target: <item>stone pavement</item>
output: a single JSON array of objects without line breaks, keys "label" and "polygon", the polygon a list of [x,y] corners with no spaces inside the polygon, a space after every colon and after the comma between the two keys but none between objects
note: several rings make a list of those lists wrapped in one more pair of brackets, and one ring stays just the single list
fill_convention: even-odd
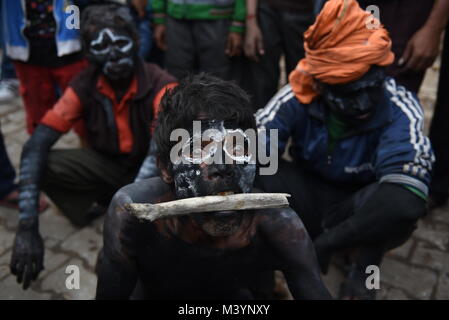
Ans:
[{"label": "stone pavement", "polygon": [[[80,229],[72,226],[53,205],[40,216],[41,233],[45,242],[45,270],[26,292],[21,289],[9,271],[9,264],[14,234],[17,224],[17,211],[0,208],[0,299],[91,299],[95,296],[96,279],[94,269],[97,253],[102,244],[102,230],[103,218],[99,219],[91,226]],[[448,206],[422,221],[410,240],[401,247],[389,253],[383,263],[380,276],[381,288],[378,294],[378,299],[449,299],[449,208]],[[21,149],[28,136],[24,128],[24,114],[21,101],[17,100],[13,103],[0,106],[0,122],[8,152],[14,166],[18,167]],[[436,91],[437,67],[429,71],[420,97],[425,107],[426,129],[431,116]],[[80,271],[80,290],[68,290],[65,285],[67,274],[65,273],[67,265],[77,265]],[[331,291],[335,296],[344,274],[336,265],[332,265],[329,274],[325,277],[325,281]],[[71,132],[63,137],[57,144],[55,148],[71,148],[79,146],[77,137]]]}]

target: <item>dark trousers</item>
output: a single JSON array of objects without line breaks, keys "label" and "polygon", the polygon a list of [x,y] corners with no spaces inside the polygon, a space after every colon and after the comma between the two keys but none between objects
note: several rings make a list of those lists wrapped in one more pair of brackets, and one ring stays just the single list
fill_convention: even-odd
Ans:
[{"label": "dark trousers", "polygon": [[289,198],[290,206],[301,218],[312,239],[316,238],[326,229],[330,229],[347,220],[352,220],[358,228],[353,238],[359,241],[354,245],[376,246],[389,249],[403,243],[410,235],[416,225],[407,225],[395,226],[392,233],[391,217],[383,215],[381,211],[375,216],[365,217],[360,216],[359,210],[375,192],[379,186],[377,182],[366,185],[351,185],[326,181],[314,174],[302,170],[297,163],[280,160],[278,173],[271,176],[257,176],[255,186],[267,192],[285,192],[291,194],[291,198]]},{"label": "dark trousers", "polygon": [[280,71],[279,62],[282,54],[285,54],[286,72],[287,76],[296,66],[300,59],[304,57],[303,38],[303,34],[313,22],[313,12],[307,12],[302,13],[279,11],[272,8],[264,2],[260,2],[258,8],[258,23],[263,36],[263,43],[265,54],[261,56],[259,62],[249,62],[249,69],[248,80],[245,79],[245,86],[252,96],[254,109],[258,109],[264,107],[277,91],[280,75]]},{"label": "dark trousers", "polygon": [[436,161],[434,165],[432,182],[431,187],[431,194],[436,197],[443,198],[447,198],[449,194],[449,134],[448,126],[449,120],[449,92],[447,87],[449,83],[449,27],[446,30],[444,41],[444,46],[440,71],[437,99],[435,106],[434,114],[432,119],[429,136],[436,156]]},{"label": "dark trousers", "polygon": [[87,212],[91,205],[96,201],[106,206],[114,193],[123,186],[132,182],[139,168],[137,167],[130,168],[123,160],[104,155],[90,149],[70,149],[68,150],[55,150],[51,151],[48,158],[47,167],[42,185],[43,190],[66,216],[76,225],[82,226],[90,222]]},{"label": "dark trousers", "polygon": [[18,186],[13,182],[16,176],[15,171],[9,159],[4,142],[3,136],[0,129],[0,199],[2,199],[6,196]]},{"label": "dark trousers", "polygon": [[424,25],[428,18],[433,7],[434,1],[430,0],[423,1],[421,0],[402,0],[374,1],[365,0],[359,1],[363,10],[369,5],[376,4],[379,8],[380,20],[388,31],[392,41],[392,50],[395,55],[395,60],[393,64],[387,68],[388,74],[396,79],[399,84],[416,93],[418,92],[425,75],[425,71],[421,72],[405,72],[402,67],[398,67],[398,62],[404,52],[408,42],[415,33]]},{"label": "dark trousers", "polygon": [[181,79],[190,73],[206,72],[230,81],[232,72],[231,60],[225,53],[226,45],[229,32],[230,23],[230,19],[204,20],[195,20],[175,19],[168,16],[166,25],[167,29],[166,33],[167,49],[165,53],[165,65],[168,71],[177,78]]}]

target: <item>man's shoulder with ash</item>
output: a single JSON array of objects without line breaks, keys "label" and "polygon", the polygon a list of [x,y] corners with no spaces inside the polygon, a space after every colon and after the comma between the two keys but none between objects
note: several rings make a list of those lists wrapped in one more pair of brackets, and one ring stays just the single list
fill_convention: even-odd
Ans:
[{"label": "man's shoulder with ash", "polygon": [[131,183],[119,189],[114,196],[112,202],[116,205],[123,206],[128,203],[151,203],[151,204],[168,201],[170,197],[171,191],[168,185],[159,177],[151,177],[153,178],[146,179],[136,182]]},{"label": "man's shoulder with ash", "polygon": [[263,223],[267,223],[269,224],[274,222],[279,223],[283,222],[288,223],[294,220],[298,219],[298,215],[291,208],[287,207],[288,208],[278,208],[258,209],[254,210],[254,217],[256,222]]}]

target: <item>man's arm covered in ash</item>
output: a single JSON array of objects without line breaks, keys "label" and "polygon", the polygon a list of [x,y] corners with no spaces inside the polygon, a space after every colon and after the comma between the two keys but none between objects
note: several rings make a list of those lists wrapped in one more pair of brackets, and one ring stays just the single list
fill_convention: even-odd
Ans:
[{"label": "man's arm covered in ash", "polygon": [[284,274],[290,291],[295,299],[305,299],[309,300],[316,299],[332,299],[331,295],[325,286],[321,278],[320,269],[313,244],[301,220],[291,208],[284,209],[276,209],[280,211],[275,213],[268,212],[260,226],[263,238],[274,249],[282,264],[282,271]]},{"label": "man's arm covered in ash", "polygon": [[119,190],[111,201],[104,223],[103,248],[100,252],[96,268],[98,278],[96,296],[96,300],[111,299],[129,299],[134,289],[137,282],[137,269],[134,258],[135,241],[133,237],[137,234],[133,229],[137,223],[136,219],[129,214],[124,205],[133,202],[128,194]]},{"label": "man's arm covered in ash", "polygon": [[38,275],[43,269],[44,248],[42,239],[39,233],[39,225],[38,221],[40,184],[42,176],[46,168],[47,158],[49,151],[52,146],[60,137],[61,133],[52,128],[42,124],[38,126],[33,134],[24,146],[21,157],[20,167],[19,198],[19,223],[14,242],[10,267],[12,274],[17,276],[18,283],[23,283],[23,288],[27,290],[32,280],[36,279]]}]

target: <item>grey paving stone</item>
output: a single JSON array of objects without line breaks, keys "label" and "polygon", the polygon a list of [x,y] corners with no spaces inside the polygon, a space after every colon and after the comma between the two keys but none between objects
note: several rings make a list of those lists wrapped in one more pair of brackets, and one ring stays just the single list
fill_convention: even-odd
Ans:
[{"label": "grey paving stone", "polygon": [[59,244],[69,236],[74,233],[79,229],[75,227],[70,223],[68,219],[58,212],[53,204],[46,212],[40,215],[40,231],[43,238],[45,239],[47,247],[52,248]]},{"label": "grey paving stone", "polygon": [[21,130],[24,130],[22,126],[18,126],[17,123],[12,122],[3,120],[1,123],[1,128],[2,132],[5,137],[13,133],[17,132]]},{"label": "grey paving stone", "polygon": [[447,272],[440,275],[438,282],[435,298],[439,300],[449,300],[449,272],[448,274]]},{"label": "grey paving stone", "polygon": [[0,300],[46,300],[50,299],[51,295],[50,293],[39,292],[36,284],[32,284],[31,287],[24,291],[21,286],[16,282],[16,278],[12,275],[7,277],[7,278],[0,282]]},{"label": "grey paving stone", "polygon": [[16,101],[16,103],[1,103],[0,106],[0,117],[7,119],[6,118],[6,117],[9,113],[18,111],[16,110],[20,108],[21,108]]},{"label": "grey paving stone", "polygon": [[6,121],[12,122],[16,124],[20,127],[24,126],[25,122],[25,113],[20,109],[19,109],[15,111],[17,112],[12,112],[7,115],[6,117]]},{"label": "grey paving stone", "polygon": [[435,272],[422,268],[418,268],[395,260],[390,258],[385,258],[383,263],[382,263],[380,276],[381,282],[395,288],[403,290],[411,297],[418,299],[430,299],[434,288],[437,282],[437,276]]},{"label": "grey paving stone", "polygon": [[323,280],[327,288],[333,297],[337,299],[338,295],[341,283],[345,280],[345,276],[335,265],[331,264],[329,267],[327,275],[322,275]]},{"label": "grey paving stone", "polygon": [[8,136],[8,139],[18,143],[23,146],[30,137],[30,136],[25,129],[21,130],[21,131]]},{"label": "grey paving stone", "polygon": [[16,229],[18,224],[18,214],[19,214],[18,210],[4,207],[0,207],[0,223],[4,226],[9,229]]},{"label": "grey paving stone", "polygon": [[93,221],[92,226],[96,230],[99,235],[102,235],[103,233],[104,220],[104,216],[98,218]]},{"label": "grey paving stone", "polygon": [[439,208],[434,210],[431,214],[431,219],[436,222],[441,222],[447,224],[449,224],[449,205],[444,206],[446,207]]},{"label": "grey paving stone", "polygon": [[438,250],[430,244],[420,241],[418,244],[411,261],[414,264],[422,266],[431,268],[438,271],[445,271],[449,272],[449,253]]},{"label": "grey paving stone", "polygon": [[3,227],[5,226],[0,225],[0,256],[11,248],[13,243],[14,237],[15,236],[14,232],[8,230]]},{"label": "grey paving stone", "polygon": [[[11,251],[7,251],[2,255],[0,257],[0,280],[1,280],[10,274],[10,270],[9,266],[11,255]],[[1,281],[0,284],[1,286]]]},{"label": "grey paving stone", "polygon": [[[77,259],[72,259],[62,266],[47,276],[41,283],[41,288],[45,291],[50,290],[61,295],[66,299],[71,300],[89,300],[95,298],[96,286],[96,275],[92,272],[85,269],[81,260]],[[79,267],[79,279],[80,289],[68,289],[66,286],[66,281],[69,274],[65,274],[68,265],[73,265]]]},{"label": "grey paving stone", "polygon": [[409,255],[414,244],[414,239],[409,239],[408,241],[401,246],[390,251],[388,253],[389,256],[394,256],[406,259]]},{"label": "grey paving stone", "polygon": [[425,224],[424,222],[420,221],[418,225],[420,226],[418,228],[413,234],[414,237],[428,242],[433,245],[437,248],[444,251],[448,248],[449,240],[448,233],[440,231],[433,230],[429,224]]},{"label": "grey paving stone", "polygon": [[62,136],[53,147],[55,149],[65,149],[78,148],[80,147],[79,140],[73,133],[69,133]]},{"label": "grey paving stone", "polygon": [[102,246],[102,237],[96,232],[94,228],[90,227],[86,227],[81,230],[75,233],[65,240],[61,245],[61,249],[75,253],[82,258],[85,259],[89,266],[93,268],[95,265],[98,253]]},{"label": "grey paving stone", "polygon": [[388,288],[381,283],[381,287],[377,294],[377,299],[380,300],[410,300],[410,298],[401,290],[394,288]]},{"label": "grey paving stone", "polygon": [[14,142],[9,142],[11,143],[6,144],[6,149],[11,162],[15,169],[16,168],[17,169],[19,165],[21,153],[22,151],[22,145],[18,143]]},{"label": "grey paving stone", "polygon": [[44,278],[49,274],[69,260],[71,257],[68,255],[64,253],[57,253],[50,249],[46,248],[44,258],[44,269],[39,276],[39,278]]}]

